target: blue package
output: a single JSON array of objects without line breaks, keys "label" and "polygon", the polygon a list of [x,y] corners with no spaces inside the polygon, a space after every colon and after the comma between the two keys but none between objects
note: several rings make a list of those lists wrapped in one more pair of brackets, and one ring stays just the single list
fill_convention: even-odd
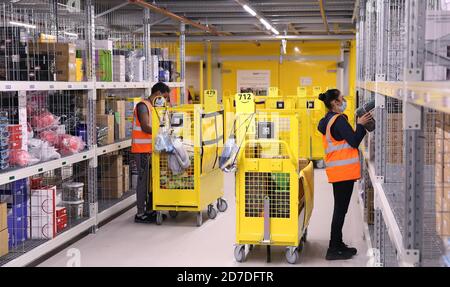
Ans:
[{"label": "blue package", "polygon": [[23,243],[27,238],[27,219],[22,217],[13,217],[12,214],[8,216],[8,228],[9,238],[10,248],[20,246],[19,244]]}]

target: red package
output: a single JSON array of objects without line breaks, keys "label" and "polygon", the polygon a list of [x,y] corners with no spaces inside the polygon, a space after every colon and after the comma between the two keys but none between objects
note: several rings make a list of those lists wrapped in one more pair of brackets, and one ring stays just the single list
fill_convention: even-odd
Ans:
[{"label": "red package", "polygon": [[69,155],[77,153],[81,151],[85,148],[85,144],[82,140],[81,137],[72,136],[72,135],[65,134],[59,136],[59,146],[58,144],[60,154],[63,155]]},{"label": "red package", "polygon": [[29,164],[31,157],[31,156],[27,151],[23,150],[11,150],[10,153],[10,164],[13,166],[17,166],[15,165],[22,166],[20,167],[26,166]]},{"label": "red package", "polygon": [[43,185],[43,178],[41,177],[37,177],[35,178],[31,178],[31,188],[34,189],[38,189],[42,187]]},{"label": "red package", "polygon": [[41,140],[49,142],[52,146],[58,146],[59,144],[59,136],[56,132],[48,130],[49,131],[44,131],[40,133],[40,136]]},{"label": "red package", "polygon": [[58,218],[63,216],[67,214],[67,210],[66,207],[57,207],[56,210],[56,217]]},{"label": "red package", "polygon": [[42,113],[31,118],[31,124],[37,131],[43,130],[49,128],[58,124],[59,118],[47,111],[46,111]]},{"label": "red package", "polygon": [[57,232],[61,232],[63,230],[67,227],[67,215],[65,214],[61,216],[56,218]]}]

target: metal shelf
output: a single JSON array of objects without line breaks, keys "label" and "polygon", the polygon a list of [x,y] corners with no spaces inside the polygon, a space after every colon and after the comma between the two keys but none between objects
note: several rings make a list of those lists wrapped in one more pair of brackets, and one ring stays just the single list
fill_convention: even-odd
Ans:
[{"label": "metal shelf", "polygon": [[[151,88],[157,82],[151,83],[153,82],[57,82],[53,81],[49,82],[39,81],[0,81],[0,92],[28,91],[40,91],[63,90],[82,90],[103,89],[142,89]],[[166,82],[167,85],[172,88],[177,88],[184,87],[186,83],[180,82]]]},{"label": "metal shelf", "polygon": [[[366,240],[368,250],[372,250],[373,248],[371,237],[371,236],[368,223],[365,221],[364,203],[363,199],[360,193],[358,191],[358,203],[363,223],[363,231],[365,242]],[[371,251],[369,256],[371,260],[374,256],[374,255]]]},{"label": "metal shelf", "polygon": [[102,155],[116,151],[127,148],[131,146],[131,139],[127,139],[116,143],[104,146],[97,146],[96,149],[96,155],[98,156]]},{"label": "metal shelf", "polygon": [[15,259],[14,259],[2,266],[4,267],[19,267],[26,266],[30,264],[59,247],[87,231],[93,226],[95,225],[95,218],[90,218],[70,229],[60,234],[54,238],[24,253]]},{"label": "metal shelf", "polygon": [[428,82],[421,81],[417,82],[385,82],[382,81],[378,82],[358,82],[357,85],[360,88],[383,95],[412,103],[418,105],[438,110],[446,113],[450,113],[450,84],[448,81]]},{"label": "metal shelf", "polygon": [[48,171],[63,167],[67,165],[76,163],[91,159],[95,156],[95,152],[93,149],[69,156],[63,157],[59,159],[49,161],[26,167],[14,169],[0,174],[0,185],[6,184],[11,182],[38,174]]},{"label": "metal shelf", "polygon": [[24,81],[0,81],[0,91],[35,91],[58,90],[89,90],[94,88],[94,82],[50,82],[30,81],[32,82]]},{"label": "metal shelf", "polygon": [[384,191],[381,183],[378,179],[375,173],[375,169],[372,162],[367,161],[369,174],[374,188],[374,200],[375,208],[379,208],[381,211],[387,227],[387,231],[389,235],[390,240],[393,244],[397,252],[397,258],[400,266],[413,267],[415,260],[418,256],[413,250],[409,250],[405,249],[403,243],[403,239],[398,223],[395,218],[393,211],[391,207]]}]

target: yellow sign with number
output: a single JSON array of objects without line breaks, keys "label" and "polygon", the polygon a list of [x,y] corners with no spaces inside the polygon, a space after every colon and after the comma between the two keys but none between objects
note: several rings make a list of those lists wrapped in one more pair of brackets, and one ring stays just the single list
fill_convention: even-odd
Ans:
[{"label": "yellow sign with number", "polygon": [[274,96],[274,97],[278,96],[279,91],[278,88],[279,87],[269,87],[269,96]]},{"label": "yellow sign with number", "polygon": [[313,89],[313,95],[314,97],[318,97],[321,92],[322,94],[322,87],[318,86],[314,86]]},{"label": "yellow sign with number", "polygon": [[245,113],[250,114],[255,112],[255,98],[253,94],[251,93],[239,93],[235,95],[236,109],[236,113]]},{"label": "yellow sign with number", "polygon": [[302,97],[306,97],[307,95],[307,88],[305,87],[298,87],[297,90],[297,96]]},{"label": "yellow sign with number", "polygon": [[216,90],[210,89],[212,90],[205,90],[204,93],[204,107],[206,113],[218,110],[218,101],[217,90]]}]

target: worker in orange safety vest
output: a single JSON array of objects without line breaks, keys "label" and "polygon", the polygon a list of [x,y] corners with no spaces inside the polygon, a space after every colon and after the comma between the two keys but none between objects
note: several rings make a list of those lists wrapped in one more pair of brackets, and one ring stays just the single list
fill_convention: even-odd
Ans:
[{"label": "worker in orange safety vest", "polygon": [[164,106],[170,104],[170,89],[166,84],[159,82],[152,87],[150,96],[137,104],[134,110],[131,151],[135,156],[138,174],[138,179],[136,191],[137,203],[137,213],[135,217],[135,222],[140,223],[152,223],[156,221],[156,212],[152,210],[152,204],[151,185],[152,181],[151,174],[152,135],[152,110],[154,106]]},{"label": "worker in orange safety vest", "polygon": [[343,260],[352,258],[357,252],[357,248],[349,247],[343,242],[342,230],[353,190],[354,182],[361,178],[361,170],[360,157],[358,147],[366,134],[366,130],[363,126],[372,119],[371,113],[367,113],[357,119],[356,130],[349,124],[347,116],[344,114],[347,104],[346,100],[339,90],[335,89],[331,89],[319,95],[319,99],[323,101],[328,110],[327,114],[319,121],[318,130],[323,134],[322,139],[325,152],[325,163],[328,180],[333,185],[334,203],[334,209],[331,227],[331,233],[329,246],[326,256],[326,260]]}]

